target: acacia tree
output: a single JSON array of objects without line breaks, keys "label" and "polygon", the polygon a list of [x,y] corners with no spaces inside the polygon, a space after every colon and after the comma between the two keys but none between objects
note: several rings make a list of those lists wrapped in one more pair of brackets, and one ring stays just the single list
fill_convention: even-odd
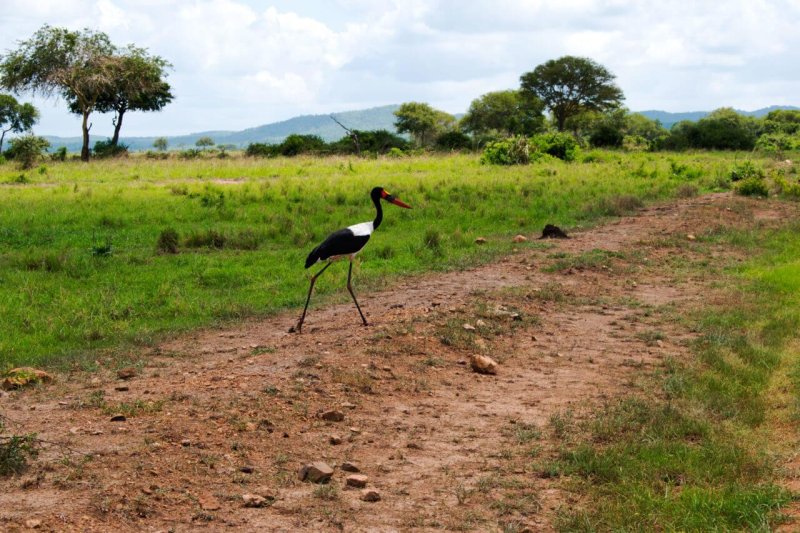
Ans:
[{"label": "acacia tree", "polygon": [[523,74],[520,79],[522,93],[538,97],[552,113],[559,131],[564,131],[567,119],[579,113],[587,111],[596,111],[603,112],[619,106],[624,98],[622,90],[614,84],[615,76],[603,66],[588,58],[565,56],[558,59],[549,61],[536,67],[533,71]]},{"label": "acacia tree", "polygon": [[455,119],[452,115],[434,108],[427,103],[413,102],[408,102],[403,104],[393,113],[397,118],[394,125],[399,133],[410,133],[419,146],[424,146],[435,137],[437,133],[451,129],[455,123]]},{"label": "acacia tree", "polygon": [[21,104],[13,96],[5,94],[0,94],[0,155],[2,151],[5,134],[9,132],[20,133],[30,130],[39,118],[39,112],[32,104],[28,103]]},{"label": "acacia tree", "polygon": [[[128,111],[159,111],[173,99],[170,85],[165,81],[166,69],[172,65],[159,56],[150,56],[145,49],[129,46],[113,56],[109,66],[111,72],[111,82],[96,102],[95,109],[102,113],[115,113],[112,121],[114,132],[109,145],[117,147],[124,114]],[[81,114],[80,103],[74,99],[70,104],[70,112]]]},{"label": "acacia tree", "polygon": [[460,121],[461,127],[466,131],[479,134],[494,131],[498,131],[507,136],[518,135],[529,135],[537,132],[542,129],[544,105],[538,97],[530,95],[523,95],[519,90],[506,90],[487,93],[472,101],[466,114]]},{"label": "acacia tree", "polygon": [[89,117],[104,94],[108,94],[109,88],[113,81],[118,60],[113,57],[115,49],[106,34],[87,29],[75,32],[62,28],[55,28],[45,24],[28,40],[19,42],[19,48],[5,55],[0,62],[0,85],[14,92],[28,92],[48,97],[59,94],[82,115],[82,131],[83,141],[80,158],[87,162],[89,158]]}]

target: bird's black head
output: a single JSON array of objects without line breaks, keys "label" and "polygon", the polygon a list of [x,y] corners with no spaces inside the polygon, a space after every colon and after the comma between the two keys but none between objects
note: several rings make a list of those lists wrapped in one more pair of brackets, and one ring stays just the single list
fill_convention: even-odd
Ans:
[{"label": "bird's black head", "polygon": [[374,187],[371,192],[371,197],[376,204],[381,198],[391,203],[399,206],[405,208],[409,209],[412,207],[396,198],[390,194],[382,187]]}]

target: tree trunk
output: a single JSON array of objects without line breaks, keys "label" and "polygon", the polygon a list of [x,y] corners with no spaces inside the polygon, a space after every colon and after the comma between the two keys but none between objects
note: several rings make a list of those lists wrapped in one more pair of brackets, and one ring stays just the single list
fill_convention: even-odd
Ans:
[{"label": "tree trunk", "polygon": [[126,111],[124,109],[120,109],[116,111],[116,116],[113,122],[114,126],[114,131],[113,136],[111,140],[111,146],[116,147],[118,144],[120,131],[122,125],[123,115]]},{"label": "tree trunk", "polygon": [[81,160],[85,162],[89,162],[89,131],[90,127],[88,124],[89,111],[84,111],[82,121],[82,132],[83,142],[81,152]]},{"label": "tree trunk", "polygon": [[2,134],[0,136],[0,155],[2,155],[2,149],[3,145],[4,137],[7,131],[11,131],[9,130],[2,130]]}]

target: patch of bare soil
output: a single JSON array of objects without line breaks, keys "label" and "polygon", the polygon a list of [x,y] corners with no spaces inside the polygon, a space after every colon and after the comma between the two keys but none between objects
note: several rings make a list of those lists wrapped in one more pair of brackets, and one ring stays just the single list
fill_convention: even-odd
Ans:
[{"label": "patch of bare soil", "polygon": [[[592,230],[571,234],[569,240],[531,241],[509,257],[477,269],[413,278],[381,293],[361,294],[361,305],[372,325],[364,328],[352,303],[310,309],[302,335],[286,333],[297,318],[294,314],[249,322],[225,331],[204,331],[167,343],[148,354],[130,379],[119,379],[115,371],[60,376],[56,384],[2,395],[0,407],[10,431],[35,433],[48,443],[24,475],[1,480],[0,527],[7,530],[154,531],[234,530],[253,531],[394,531],[442,529],[464,531],[550,531],[558,520],[558,511],[579,502],[563,480],[548,477],[547,462],[557,451],[565,427],[589,415],[591,408],[624,396],[648,394],[646,378],[668,358],[685,358],[691,333],[664,316],[705,300],[714,272],[699,277],[681,265],[728,252],[699,238],[720,228],[779,223],[784,216],[797,216],[796,205],[743,199],[722,193],[651,207]],[[329,484],[298,480],[300,467],[320,460],[335,469]],[[485,354],[500,363],[497,375],[477,374],[470,367],[471,354]],[[361,478],[348,481],[353,465],[366,479]],[[368,501],[373,490],[379,501]]]}]

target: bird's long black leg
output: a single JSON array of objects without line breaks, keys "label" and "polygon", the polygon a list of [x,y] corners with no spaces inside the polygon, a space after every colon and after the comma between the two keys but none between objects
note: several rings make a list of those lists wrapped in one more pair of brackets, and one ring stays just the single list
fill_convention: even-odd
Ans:
[{"label": "bird's long black leg", "polygon": [[307,298],[303,312],[297,324],[294,329],[295,332],[300,333],[302,326],[310,300],[316,279],[332,264],[330,262],[311,278],[310,285],[308,293]]},{"label": "bird's long black leg", "polygon": [[351,258],[350,262],[348,274],[347,287],[352,297],[362,319],[364,325],[367,326],[368,324],[362,312],[358,303],[355,295],[352,289],[351,280],[352,268],[353,264]]}]

